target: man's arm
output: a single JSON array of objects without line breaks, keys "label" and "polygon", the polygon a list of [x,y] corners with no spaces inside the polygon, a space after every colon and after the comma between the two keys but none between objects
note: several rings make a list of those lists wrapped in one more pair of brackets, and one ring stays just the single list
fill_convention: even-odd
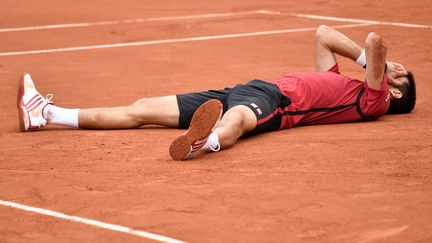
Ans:
[{"label": "man's arm", "polygon": [[315,48],[315,65],[317,71],[327,71],[337,63],[335,53],[348,58],[355,62],[362,52],[362,47],[341,33],[325,25],[320,25],[316,31]]},{"label": "man's arm", "polygon": [[[316,47],[315,54],[315,63],[317,71],[327,71],[337,63],[335,55],[336,54],[343,56],[355,61],[359,58],[363,50],[360,45],[359,45],[341,33],[325,25],[321,25],[317,30],[315,43]],[[379,90],[383,79],[384,73],[386,53],[387,49],[383,44],[382,38],[378,35],[374,33],[370,33],[366,39],[365,43],[366,63],[368,64],[366,67],[366,80],[369,86],[374,89]]]},{"label": "man's arm", "polygon": [[378,35],[372,32],[367,37],[365,42],[366,62],[367,63],[366,70],[366,81],[369,87],[376,90],[380,90],[385,70],[385,61],[387,49],[384,45],[382,38]]}]

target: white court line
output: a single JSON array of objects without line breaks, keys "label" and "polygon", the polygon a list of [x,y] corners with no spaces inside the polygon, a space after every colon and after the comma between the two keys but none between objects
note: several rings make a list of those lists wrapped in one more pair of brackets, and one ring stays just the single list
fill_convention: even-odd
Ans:
[{"label": "white court line", "polygon": [[[278,34],[300,32],[311,31],[315,31],[317,27],[313,27],[309,28],[288,29],[267,31],[255,32],[242,33],[221,35],[205,36],[184,38],[172,39],[161,40],[147,41],[135,42],[123,43],[107,44],[99,45],[83,46],[51,49],[25,51],[9,52],[0,53],[0,57],[3,56],[12,56],[32,54],[52,53],[59,52],[65,52],[98,49],[113,48],[135,46],[139,46],[161,44],[176,43],[198,41],[213,40],[244,37],[257,36],[271,35]],[[372,24],[350,24],[348,25],[341,25],[331,26],[334,28],[349,28],[367,26]]]},{"label": "white court line", "polygon": [[112,224],[90,219],[74,216],[73,216],[58,212],[44,209],[25,205],[17,203],[6,201],[0,200],[0,205],[14,208],[35,213],[54,217],[81,223],[101,228],[133,235],[153,240],[168,243],[185,243],[182,241],[168,237],[156,234],[138,230],[118,225]]},{"label": "white court line", "polygon": [[276,13],[271,11],[263,10],[253,10],[255,11],[251,11],[231,12],[224,13],[208,14],[193,15],[185,16],[164,17],[161,17],[149,18],[146,20],[151,21],[158,21],[177,20],[191,19],[208,18],[225,17],[229,17],[241,15],[265,14],[271,14],[275,15]]},{"label": "white court line", "polygon": [[264,14],[277,14],[274,12],[263,10],[255,10],[253,11],[244,11],[236,12],[218,13],[204,14],[179,16],[165,17],[143,18],[123,20],[108,21],[90,22],[79,23],[61,24],[48,25],[34,26],[23,27],[7,28],[1,28],[0,32],[11,32],[28,31],[48,29],[73,28],[79,27],[100,26],[106,25],[127,24],[133,23],[152,22],[158,21],[181,20],[194,19],[207,18],[230,17],[243,15]]},{"label": "white court line", "polygon": [[[369,20],[359,19],[345,18],[326,16],[317,15],[305,14],[294,13],[292,14],[288,14],[286,15],[293,16],[302,18],[315,19],[326,20],[343,22],[356,23],[361,23],[377,25],[397,26],[398,27],[417,28],[432,29],[432,25],[411,24],[405,23],[392,22],[382,21]],[[279,14],[283,15],[285,14],[281,13]]]},{"label": "white court line", "polygon": [[122,20],[91,22],[78,23],[62,24],[46,25],[36,26],[20,27],[10,28],[0,28],[0,32],[9,32],[28,31],[48,29],[70,28],[94,26],[111,25],[122,24],[137,23],[157,21],[182,20],[193,19],[207,18],[230,17],[244,15],[262,14],[273,15],[282,15],[303,18],[326,20],[335,21],[357,23],[362,23],[375,24],[413,28],[432,28],[432,25],[413,24],[381,21],[359,19],[345,18],[326,16],[306,14],[296,13],[285,13],[267,10],[253,10],[251,11],[230,12],[222,13],[216,13],[193,15],[177,16],[165,17],[143,18]]}]

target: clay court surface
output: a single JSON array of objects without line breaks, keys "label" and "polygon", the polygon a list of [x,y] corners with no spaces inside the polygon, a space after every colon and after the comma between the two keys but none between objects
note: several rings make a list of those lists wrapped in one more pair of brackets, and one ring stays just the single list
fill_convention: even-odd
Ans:
[{"label": "clay court surface", "polygon": [[[138,233],[150,233],[171,238],[160,241],[176,240],[191,242],[432,242],[432,82],[429,74],[432,69],[432,2],[428,1],[279,1],[138,1],[24,1],[2,0],[0,11],[0,200],[0,242],[158,242]],[[270,79],[295,71],[313,71],[313,47],[314,29],[321,24],[336,27],[361,44],[371,30],[382,35],[388,48],[388,59],[400,62],[414,72],[417,82],[417,106],[412,114],[387,116],[373,122],[302,127],[267,134],[243,140],[232,149],[184,162],[175,162],[170,159],[168,149],[170,142],[183,131],[155,127],[130,130],[102,131],[68,129],[56,127],[37,132],[18,133],[16,94],[19,76],[24,72],[31,73],[42,94],[53,93],[56,105],[74,108],[126,105],[142,97],[157,96],[227,87],[253,79]],[[130,228],[137,231],[122,232],[11,207],[6,203],[16,203]],[[363,79],[362,69],[350,62],[339,58],[342,73]],[[87,50],[52,49],[93,46]],[[28,53],[35,50],[52,50],[48,53]],[[348,18],[328,21],[325,16]],[[351,19],[383,21],[390,23],[357,21]],[[316,19],[294,13],[322,16]],[[84,26],[63,26],[77,23],[90,23]],[[109,44],[99,50],[94,46]],[[135,46],[120,46],[133,42]]]}]

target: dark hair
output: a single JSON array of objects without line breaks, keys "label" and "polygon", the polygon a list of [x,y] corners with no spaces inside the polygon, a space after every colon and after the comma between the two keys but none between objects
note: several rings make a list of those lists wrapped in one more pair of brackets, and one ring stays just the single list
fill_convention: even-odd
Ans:
[{"label": "dark hair", "polygon": [[397,114],[410,113],[413,109],[415,105],[416,99],[416,87],[414,77],[412,73],[413,72],[408,71],[408,75],[407,77],[409,82],[405,83],[398,87],[398,88],[402,93],[402,97],[399,99],[392,99],[390,102],[390,107],[387,113],[392,114]]}]

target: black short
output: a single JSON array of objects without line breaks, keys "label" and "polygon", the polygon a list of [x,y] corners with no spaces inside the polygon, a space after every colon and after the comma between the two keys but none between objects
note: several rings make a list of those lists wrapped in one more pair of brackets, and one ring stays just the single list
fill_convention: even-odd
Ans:
[{"label": "black short", "polygon": [[252,80],[245,84],[241,84],[237,85],[233,88],[226,88],[222,90],[211,90],[203,92],[184,94],[177,94],[177,100],[180,112],[179,121],[179,128],[185,129],[189,127],[192,116],[196,109],[202,104],[208,100],[213,99],[218,99],[223,105],[223,113],[234,106],[243,105],[247,106],[255,113],[258,122],[256,128],[247,134],[249,135],[272,131],[279,130],[281,123],[281,114],[277,112],[280,107],[284,107],[290,104],[291,102],[288,97],[282,95],[278,87],[274,84],[259,80]]}]

